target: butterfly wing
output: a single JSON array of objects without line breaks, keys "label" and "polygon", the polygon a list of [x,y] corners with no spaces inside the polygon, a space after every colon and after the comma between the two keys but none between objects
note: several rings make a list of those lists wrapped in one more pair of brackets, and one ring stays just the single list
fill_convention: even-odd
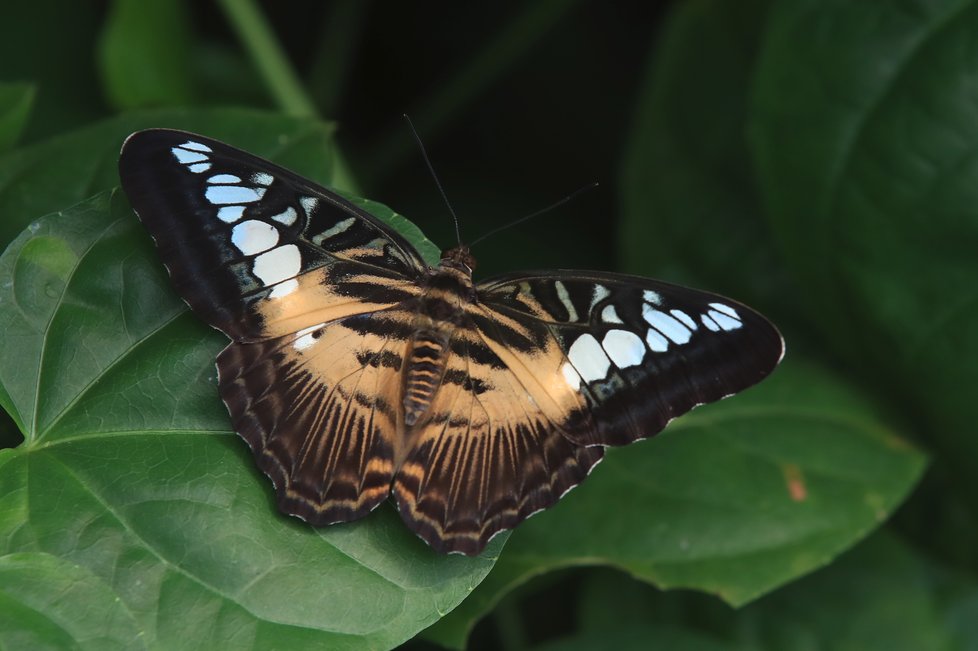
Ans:
[{"label": "butterfly wing", "polygon": [[[544,404],[557,408],[550,413],[572,441],[584,445],[622,445],[657,434],[674,418],[699,405],[730,396],[762,380],[777,366],[784,354],[784,342],[778,330],[761,314],[726,297],[640,277],[605,273],[554,272],[507,275],[482,284],[478,290],[487,315],[479,322],[479,330],[490,349],[508,352],[527,391]],[[538,349],[559,348],[561,358],[540,363]]]},{"label": "butterfly wing", "polygon": [[399,439],[395,435],[401,426],[400,377],[405,343],[397,326],[411,316],[395,307],[376,312],[356,315],[278,338],[247,344],[232,343],[218,357],[219,389],[231,415],[234,429],[249,443],[259,467],[270,477],[276,487],[279,509],[317,525],[348,521],[364,516],[389,497]]},{"label": "butterfly wing", "polygon": [[458,331],[451,364],[428,422],[394,481],[394,491],[404,520],[435,548],[477,554],[497,531],[513,527],[530,515],[555,503],[564,493],[584,479],[603,454],[603,446],[621,445],[656,434],[672,419],[698,405],[731,395],[761,380],[777,365],[783,354],[783,340],[773,325],[753,310],[720,296],[637,277],[600,273],[552,272],[503,276],[478,286],[479,302],[469,310],[469,323]]},{"label": "butterfly wing", "polygon": [[477,329],[470,324],[458,328],[452,341],[452,354],[428,420],[419,425],[413,445],[396,475],[392,489],[403,520],[432,547],[440,551],[478,555],[495,533],[512,528],[534,513],[553,505],[564,493],[582,481],[603,456],[603,447],[583,447],[565,437],[560,428],[523,387],[519,376],[481,338]]},{"label": "butterfly wing", "polygon": [[203,136],[174,130],[154,129],[135,133],[126,140],[120,156],[119,168],[122,184],[132,206],[153,237],[176,289],[199,317],[237,341],[255,341],[288,334],[316,324],[394,305],[417,294],[417,280],[426,266],[409,242],[378,220],[340,196],[270,162]]},{"label": "butterfly wing", "polygon": [[411,316],[398,307],[419,295],[418,280],[427,269],[415,250],[399,235],[340,196],[267,161],[202,136],[169,130],[148,130],[129,136],[120,155],[120,178],[133,207],[152,235],[176,289],[197,315],[235,340],[218,357],[219,386],[236,431],[250,444],[258,464],[274,481],[281,509],[320,525],[361,517],[387,497],[393,473],[400,367]]}]

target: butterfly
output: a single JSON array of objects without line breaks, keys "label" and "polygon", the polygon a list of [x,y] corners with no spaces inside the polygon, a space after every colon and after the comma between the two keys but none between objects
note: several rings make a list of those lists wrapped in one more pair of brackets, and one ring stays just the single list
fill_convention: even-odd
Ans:
[{"label": "butterfly", "polygon": [[181,131],[154,129],[133,133],[124,143],[118,163],[122,186],[139,218],[151,234],[175,288],[197,316],[233,340],[217,357],[219,391],[236,432],[249,444],[258,466],[274,483],[279,510],[318,526],[360,519],[392,496],[405,524],[437,551],[478,555],[494,535],[553,505],[592,471],[609,446],[621,446],[659,433],[669,421],[698,405],[724,398],[760,381],[777,366],[785,350],[780,332],[759,313],[724,297],[641,277],[603,272],[553,271],[511,273],[474,283],[475,258],[462,244],[444,252],[438,265],[432,268],[401,234],[340,195],[268,161],[209,138]]}]

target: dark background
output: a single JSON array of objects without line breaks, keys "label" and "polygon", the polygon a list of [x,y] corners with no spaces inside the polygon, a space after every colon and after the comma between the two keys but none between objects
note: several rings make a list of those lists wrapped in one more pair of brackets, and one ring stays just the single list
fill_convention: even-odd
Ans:
[{"label": "dark background", "polygon": [[[542,208],[593,182],[601,184],[548,213],[504,231],[477,247],[478,277],[526,268],[588,268],[640,272],[676,269],[665,277],[740,296],[774,318],[788,335],[790,355],[817,361],[859,387],[899,430],[934,454],[931,473],[887,530],[898,535],[915,554],[911,581],[900,575],[874,593],[918,598],[938,631],[952,618],[929,590],[954,574],[974,584],[976,562],[974,418],[968,399],[947,399],[974,388],[976,360],[943,352],[938,365],[924,354],[911,366],[900,357],[900,346],[924,320],[914,304],[892,313],[844,300],[850,279],[845,243],[892,245],[896,261],[907,253],[894,231],[923,223],[926,236],[973,248],[974,211],[921,207],[879,218],[884,227],[849,235],[847,222],[826,236],[821,224],[791,224],[782,209],[781,236],[842,243],[840,253],[807,269],[813,277],[834,279],[843,289],[825,298],[817,284],[797,287],[789,269],[806,247],[770,239],[767,208],[787,194],[815,203],[808,186],[761,188],[746,148],[746,86],[752,81],[754,46],[772,40],[762,20],[768,6],[800,6],[806,3],[744,2],[744,17],[718,3],[560,1],[473,3],[419,3],[342,0],[335,2],[261,2],[262,11],[322,118],[336,122],[338,142],[363,195],[406,215],[443,249],[455,243],[451,218],[401,116],[411,114],[461,222],[462,237],[470,242],[484,232]],[[98,49],[113,3],[41,0],[6,4],[0,34],[0,81],[32,81],[38,93],[20,144],[30,146],[134,108],[110,96],[99,68]],[[582,584],[607,583],[612,600],[640,593],[642,604],[662,622],[730,633],[731,638],[751,640],[751,621],[706,594],[659,591],[607,568],[549,573],[507,596],[470,638],[471,649],[519,648],[575,631]],[[823,144],[791,141],[795,125],[820,119],[821,103],[809,115],[803,91],[822,92],[846,110],[851,61],[880,61],[880,78],[904,53],[887,30],[932,18],[914,2],[880,2],[889,22],[845,14],[852,23],[831,25],[834,30],[866,30],[858,51],[835,54],[832,29],[826,31],[822,52],[810,66],[793,63],[782,74],[798,94],[796,115],[784,109],[783,151],[789,163],[801,165]],[[216,2],[186,2],[193,31],[172,48],[192,62],[192,85],[159,106],[247,106],[274,110],[278,108]],[[663,67],[678,73],[659,87],[687,91],[663,124],[683,125],[682,109],[694,106],[685,136],[694,148],[688,160],[644,169],[664,204],[678,208],[667,215],[640,213],[642,236],[623,241],[625,160],[641,111],[656,105],[643,100],[665,51],[690,57]],[[700,81],[696,42],[664,47],[671,20],[680,6],[704,9],[706,28],[679,33],[709,34],[710,25],[744,20],[729,31],[743,36],[744,44],[702,42],[705,57],[725,52],[730,60],[708,62],[716,76]],[[797,594],[787,604],[817,619],[823,605],[843,602],[854,586],[870,585],[859,572],[879,554],[857,550],[842,563],[842,579],[811,577],[827,596],[808,611]],[[730,232],[673,227],[686,218],[685,201],[692,216],[728,211]],[[893,281],[884,267],[867,269],[866,285],[877,282],[883,298],[915,271],[907,262],[908,273]],[[927,68],[936,85],[966,84],[971,68]],[[826,639],[856,624],[826,610],[825,621],[810,626]],[[0,447],[13,447],[21,440],[6,415],[0,413]],[[735,250],[761,251],[760,261],[727,265],[726,242]],[[763,649],[805,648],[807,630],[800,624],[792,630],[794,645],[769,642]],[[758,619],[778,625],[779,592],[769,597]],[[971,351],[975,334],[963,327],[950,333],[952,344]],[[962,30],[978,22],[962,11],[951,22]],[[944,291],[944,287],[927,276],[922,292]],[[693,190],[669,194],[673,177]],[[797,98],[757,103],[782,108]],[[974,267],[962,263],[960,277],[966,281]],[[896,181],[885,191],[895,196],[904,189]],[[913,144],[917,133],[893,131]],[[798,588],[817,602],[821,592]],[[949,569],[932,572],[938,558]],[[416,639],[409,648],[433,648]],[[934,266],[948,256],[933,254]]]}]

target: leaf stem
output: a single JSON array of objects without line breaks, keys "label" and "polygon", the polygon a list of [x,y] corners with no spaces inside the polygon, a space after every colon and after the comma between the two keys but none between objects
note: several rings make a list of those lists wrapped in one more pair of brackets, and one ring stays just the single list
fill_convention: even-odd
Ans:
[{"label": "leaf stem", "polygon": [[297,117],[317,117],[316,108],[306,93],[278,41],[254,0],[219,0],[219,4],[265,82],[271,95],[282,110],[289,115]]}]

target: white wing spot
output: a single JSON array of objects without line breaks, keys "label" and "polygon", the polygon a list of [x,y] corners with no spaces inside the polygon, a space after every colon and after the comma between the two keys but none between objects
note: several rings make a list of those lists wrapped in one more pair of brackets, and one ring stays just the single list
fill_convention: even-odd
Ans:
[{"label": "white wing spot", "polygon": [[602,311],[600,317],[603,322],[608,323],[623,324],[623,322],[619,316],[614,305],[607,305]]},{"label": "white wing spot", "polygon": [[194,173],[202,173],[208,171],[211,167],[211,162],[202,162],[189,165],[188,169]]},{"label": "white wing spot", "polygon": [[188,141],[179,146],[182,148],[201,152],[205,152],[209,153],[213,151],[210,147],[201,143],[193,141]]},{"label": "white wing spot", "polygon": [[662,298],[660,294],[654,291],[650,290],[643,290],[643,297],[646,302],[656,305],[661,305],[662,301]]},{"label": "white wing spot", "polygon": [[605,379],[611,363],[598,341],[590,334],[585,334],[576,339],[568,351],[568,358],[584,381],[591,382]]},{"label": "white wing spot", "polygon": [[600,284],[595,284],[593,288],[593,293],[591,303],[589,308],[589,312],[593,310],[598,303],[606,298],[610,295],[610,291],[604,286]]},{"label": "white wing spot", "polygon": [[692,332],[678,320],[667,313],[654,309],[647,305],[643,306],[643,317],[646,322],[658,330],[664,335],[677,344],[685,344],[691,339]]},{"label": "white wing spot", "polygon": [[292,278],[276,285],[274,287],[268,296],[271,299],[281,298],[287,296],[298,289],[299,285],[296,279]]},{"label": "white wing spot", "polygon": [[245,255],[255,255],[271,249],[278,244],[279,236],[278,230],[270,224],[256,220],[246,220],[233,227],[231,239],[233,244]]},{"label": "white wing spot", "polygon": [[561,372],[565,381],[570,388],[575,391],[580,390],[581,382],[581,378],[570,362],[564,362],[561,367]]},{"label": "white wing spot", "polygon": [[287,244],[263,253],[255,258],[253,268],[253,274],[266,285],[272,285],[294,277],[301,271],[301,257],[298,247],[293,244]]},{"label": "white wing spot", "polygon": [[266,188],[250,188],[239,186],[213,186],[208,188],[205,193],[206,199],[211,203],[216,205],[233,204],[241,204],[254,202],[260,200],[264,194]]},{"label": "white wing spot", "polygon": [[172,147],[171,151],[177,160],[182,164],[190,165],[189,164],[206,161],[210,158],[205,154],[194,151],[189,151],[180,147]]},{"label": "white wing spot", "polygon": [[311,215],[318,205],[319,199],[313,197],[305,196],[300,199],[300,203],[307,215]]},{"label": "white wing spot", "polygon": [[[706,328],[711,331],[716,332],[721,329],[719,325],[707,314],[701,315],[701,321]],[[716,313],[715,311],[711,311],[712,313]]]},{"label": "white wing spot", "polygon": [[271,217],[271,219],[286,226],[290,226],[294,224],[298,217],[295,207],[289,206],[282,212]]},{"label": "white wing spot", "polygon": [[262,172],[257,172],[251,176],[251,182],[256,185],[265,186],[269,186],[274,182],[274,177],[268,173]]},{"label": "white wing spot", "polygon": [[558,279],[554,284],[559,299],[564,306],[568,313],[568,320],[574,322],[578,321],[579,318],[575,308],[570,299],[569,294],[564,284]]},{"label": "white wing spot", "polygon": [[218,174],[207,179],[207,182],[211,184],[236,184],[241,183],[240,177],[230,174]]},{"label": "white wing spot", "polygon": [[678,320],[691,330],[696,330],[698,327],[695,321],[687,314],[681,310],[675,309],[670,310],[670,314]]},{"label": "white wing spot", "polygon": [[725,313],[715,310],[710,310],[707,315],[722,329],[726,331],[735,330],[742,327],[742,323],[739,319],[732,318]]},{"label": "white wing spot", "polygon": [[646,338],[646,343],[651,351],[656,352],[664,352],[668,349],[669,341],[656,330],[651,328],[647,331]]},{"label": "white wing spot", "polygon": [[709,307],[713,308],[713,309],[724,313],[732,318],[740,320],[739,316],[735,309],[730,306],[720,303],[709,303]]},{"label": "white wing spot", "polygon": [[317,245],[321,245],[326,240],[349,229],[355,222],[355,218],[351,217],[338,222],[328,229],[318,234],[312,238],[312,242]]},{"label": "white wing spot", "polygon": [[627,330],[613,329],[608,332],[603,339],[602,346],[617,367],[624,368],[641,364],[646,352],[642,339],[637,335]]},{"label": "white wing spot", "polygon": [[326,324],[324,323],[320,323],[304,329],[296,333],[296,338],[293,345],[294,349],[300,351],[304,350],[312,345],[316,340],[315,333]]},{"label": "white wing spot", "polygon": [[242,218],[245,207],[238,205],[232,206],[223,206],[218,210],[217,217],[223,222],[230,224],[236,222]]}]

